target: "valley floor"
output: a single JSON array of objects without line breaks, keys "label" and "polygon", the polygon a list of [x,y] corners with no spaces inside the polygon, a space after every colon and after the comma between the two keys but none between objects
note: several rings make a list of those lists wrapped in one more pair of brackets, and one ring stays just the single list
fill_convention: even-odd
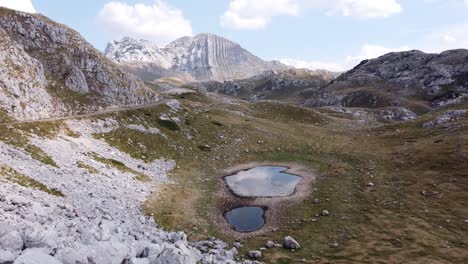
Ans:
[{"label": "valley floor", "polygon": [[[284,236],[291,235],[301,244],[301,249],[293,252],[282,249],[264,250],[262,261],[269,263],[379,263],[468,263],[468,167],[467,118],[451,119],[442,124],[435,122],[429,129],[422,126],[446,112],[432,113],[413,121],[394,123],[361,122],[348,115],[325,109],[308,109],[272,102],[251,103],[199,94],[175,95],[180,104],[165,104],[73,120],[9,126],[2,130],[0,150],[9,158],[1,158],[3,187],[16,192],[32,186],[38,188],[31,195],[46,199],[51,194],[58,203],[72,194],[77,202],[70,210],[84,206],[88,202],[102,201],[102,209],[112,211],[118,219],[139,214],[139,204],[144,202],[143,211],[164,229],[186,232],[192,242],[212,236],[233,244],[235,237],[219,228],[221,201],[217,193],[222,186],[219,177],[225,169],[252,162],[295,163],[315,171],[318,176],[311,184],[311,194],[283,207],[275,220],[278,228],[258,236],[243,239],[242,257],[247,251],[262,247],[269,239],[279,243]],[[172,241],[175,234],[155,230],[162,241]],[[23,159],[29,166],[19,166],[17,159]],[[320,216],[323,210],[330,211],[330,216]],[[104,235],[101,229],[90,233]],[[82,212],[88,219],[92,212]],[[151,181],[157,183],[153,191]],[[145,223],[152,220],[141,218]]]}]

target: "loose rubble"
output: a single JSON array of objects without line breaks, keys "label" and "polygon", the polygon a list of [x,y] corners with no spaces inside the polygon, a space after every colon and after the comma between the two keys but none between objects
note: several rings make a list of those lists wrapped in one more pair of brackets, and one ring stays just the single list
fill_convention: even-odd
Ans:
[{"label": "loose rubble", "polygon": [[[87,120],[69,120],[64,122],[72,132],[74,136],[63,133],[52,139],[30,135],[32,143],[41,149],[54,160],[58,167],[44,164],[32,158],[30,154],[19,148],[0,142],[0,154],[2,158],[2,164],[55,190],[59,190],[64,196],[55,196],[40,190],[25,187],[1,180],[0,193],[0,263],[31,264],[56,264],[97,263],[101,264],[128,263],[237,263],[233,258],[238,254],[235,248],[227,250],[227,243],[214,239],[193,243],[187,242],[187,236],[181,232],[168,232],[158,228],[153,218],[144,216],[140,206],[153,189],[152,183],[137,181],[133,173],[120,171],[108,164],[102,163],[94,159],[93,155],[121,162],[133,171],[147,175],[153,183],[170,182],[167,172],[176,166],[174,161],[161,159],[149,163],[133,158],[92,135],[99,133],[107,133],[119,127],[118,123],[112,119],[91,121]],[[78,165],[85,164],[95,169],[91,171]],[[132,127],[139,130],[143,127]]]}]

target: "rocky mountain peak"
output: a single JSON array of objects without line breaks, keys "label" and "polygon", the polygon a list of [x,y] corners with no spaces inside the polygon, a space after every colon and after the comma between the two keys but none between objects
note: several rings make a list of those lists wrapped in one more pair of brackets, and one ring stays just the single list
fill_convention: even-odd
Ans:
[{"label": "rocky mountain peak", "polygon": [[[154,68],[162,68],[166,70],[171,70],[173,75],[183,73],[187,73],[195,79],[200,81],[213,80],[224,81],[222,80],[241,79],[251,77],[268,70],[286,70],[288,67],[278,62],[270,62],[262,60],[243,48],[238,44],[225,38],[213,34],[203,33],[192,37],[182,37],[170,43],[165,48],[159,48],[153,45],[149,45],[147,41],[130,41],[125,38],[120,41],[111,42],[105,52],[106,56],[118,62],[132,63],[135,70],[135,63],[142,70],[147,71],[149,63]],[[146,74],[154,78],[154,74]]]}]

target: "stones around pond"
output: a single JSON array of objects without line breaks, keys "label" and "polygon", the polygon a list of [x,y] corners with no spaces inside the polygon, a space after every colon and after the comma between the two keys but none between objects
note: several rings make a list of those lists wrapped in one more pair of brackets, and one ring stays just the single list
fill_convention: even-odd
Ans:
[{"label": "stones around pond", "polygon": [[286,250],[287,249],[295,250],[300,248],[300,244],[293,238],[290,236],[286,236],[283,240],[283,246]]},{"label": "stones around pond", "polygon": [[253,259],[258,259],[262,257],[262,255],[261,251],[256,250],[254,251],[249,251],[248,256]]},{"label": "stones around pond", "polygon": [[275,247],[275,243],[272,241],[267,241],[265,245],[265,248],[270,249],[274,247]]},{"label": "stones around pond", "polygon": [[243,246],[241,242],[236,242],[233,244],[234,246],[235,247],[238,249],[242,248]]}]

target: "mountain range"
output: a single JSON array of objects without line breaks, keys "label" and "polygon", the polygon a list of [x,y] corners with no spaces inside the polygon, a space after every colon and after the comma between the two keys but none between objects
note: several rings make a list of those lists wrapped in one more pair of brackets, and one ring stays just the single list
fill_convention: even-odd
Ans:
[{"label": "mountain range", "polygon": [[188,81],[205,81],[212,80],[219,81],[248,78],[270,70],[285,70],[290,68],[276,61],[264,61],[243,48],[238,44],[227,39],[213,34],[199,34],[193,37],[182,37],[170,43],[165,47],[161,48],[145,40],[137,40],[126,37],[119,41],[113,41],[109,43],[105,51],[105,55],[109,58],[124,65],[127,69],[146,81],[153,81],[158,78],[168,76],[181,78]]}]

